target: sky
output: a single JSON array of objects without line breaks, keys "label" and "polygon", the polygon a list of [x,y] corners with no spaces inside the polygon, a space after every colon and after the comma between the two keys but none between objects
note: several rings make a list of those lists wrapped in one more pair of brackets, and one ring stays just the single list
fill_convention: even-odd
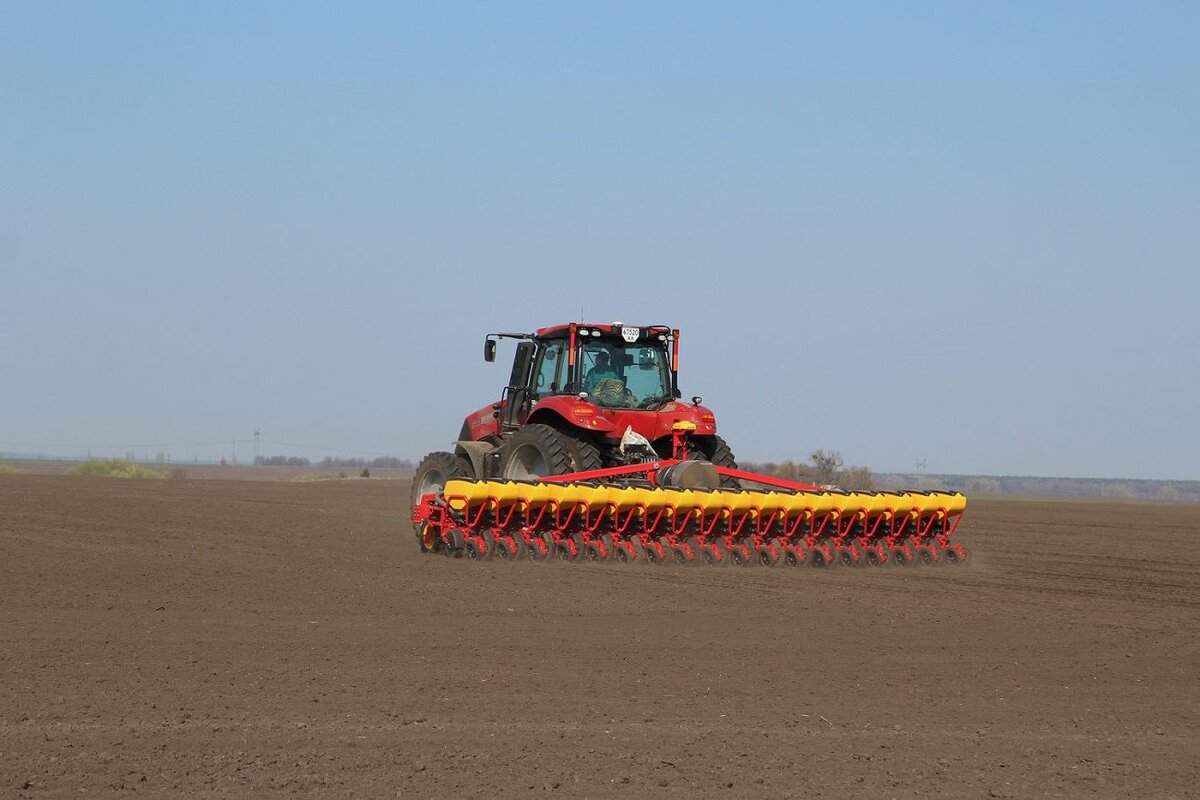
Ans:
[{"label": "sky", "polygon": [[513,345],[492,365],[481,359],[483,335],[578,320],[665,323],[681,328],[681,388],[715,410],[720,431],[743,461],[801,459],[820,447],[877,470],[944,473],[1200,479],[1200,146],[1200,5],[1188,2],[838,3],[0,3],[0,451],[219,458],[261,429],[262,454],[419,456],[450,445],[467,413],[499,398]]}]

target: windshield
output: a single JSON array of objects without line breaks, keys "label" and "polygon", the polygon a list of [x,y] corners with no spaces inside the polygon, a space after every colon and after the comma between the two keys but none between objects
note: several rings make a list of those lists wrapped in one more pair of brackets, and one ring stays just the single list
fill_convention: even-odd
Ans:
[{"label": "windshield", "polygon": [[597,405],[613,408],[652,408],[660,405],[670,397],[670,376],[666,351],[660,347],[637,345],[625,346],[623,342],[596,340],[582,344],[580,350],[582,363],[583,389]]}]

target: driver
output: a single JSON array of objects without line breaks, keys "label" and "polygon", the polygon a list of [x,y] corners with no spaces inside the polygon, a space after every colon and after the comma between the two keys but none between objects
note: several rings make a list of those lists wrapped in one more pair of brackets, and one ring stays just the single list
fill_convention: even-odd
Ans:
[{"label": "driver", "polygon": [[599,383],[604,380],[619,379],[619,375],[610,365],[610,357],[607,352],[601,351],[596,356],[595,365],[587,372],[584,382],[585,391],[592,394]]}]

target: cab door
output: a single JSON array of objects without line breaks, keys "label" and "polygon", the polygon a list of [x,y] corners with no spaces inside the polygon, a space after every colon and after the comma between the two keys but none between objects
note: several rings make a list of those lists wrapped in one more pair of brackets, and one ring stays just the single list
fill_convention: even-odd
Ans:
[{"label": "cab door", "polygon": [[542,342],[532,372],[530,396],[534,404],[544,398],[565,392],[565,384],[567,379],[566,350],[566,342],[562,338]]}]

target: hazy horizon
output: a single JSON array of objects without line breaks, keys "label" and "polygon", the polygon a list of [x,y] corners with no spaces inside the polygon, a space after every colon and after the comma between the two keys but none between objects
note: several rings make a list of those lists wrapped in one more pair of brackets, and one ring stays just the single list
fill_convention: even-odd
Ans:
[{"label": "hazy horizon", "polygon": [[682,391],[701,395],[743,461],[803,460],[819,447],[881,472],[995,475],[1200,480],[1200,329],[1194,305],[1200,292],[1199,7],[1187,4],[959,4],[727,7],[715,4],[336,6],[302,3],[187,7],[120,4],[10,5],[0,40],[0,451],[71,455],[169,452],[175,461],[220,457],[262,431],[262,455],[419,457],[452,443],[466,414],[500,397],[512,348],[488,365],[480,357],[484,334],[579,320],[674,324],[682,329]]}]

